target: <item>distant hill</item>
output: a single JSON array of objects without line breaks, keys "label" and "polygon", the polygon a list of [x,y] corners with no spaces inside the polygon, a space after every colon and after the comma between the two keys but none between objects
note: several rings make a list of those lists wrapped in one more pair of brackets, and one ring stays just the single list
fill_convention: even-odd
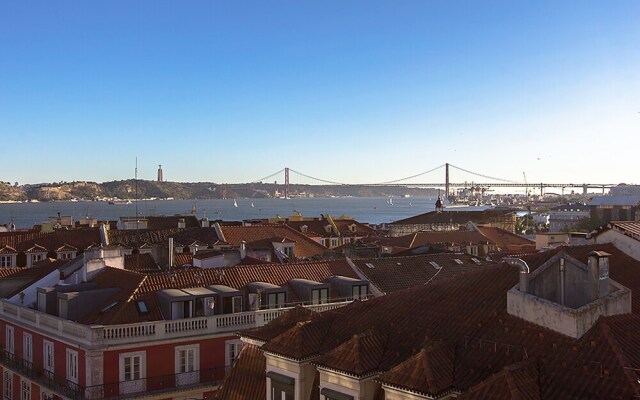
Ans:
[{"label": "distant hill", "polygon": [[[135,199],[137,185],[137,197],[142,198],[207,199],[236,198],[267,198],[274,197],[277,191],[281,194],[284,190],[284,185],[278,185],[261,183],[239,184],[222,184],[207,182],[188,183],[174,182],[161,182],[141,180],[136,181],[132,179],[100,183],[80,181],[74,182],[45,183],[41,184],[17,186],[6,183],[0,183],[0,201],[21,201],[25,200],[58,201],[75,199],[84,200],[110,199],[114,198],[125,199]],[[290,185],[290,193],[291,197],[300,196],[329,197],[334,196],[373,197],[398,196],[408,195],[415,196],[437,196],[437,189],[428,189],[386,186],[373,186],[355,185],[351,186],[337,185]]]}]

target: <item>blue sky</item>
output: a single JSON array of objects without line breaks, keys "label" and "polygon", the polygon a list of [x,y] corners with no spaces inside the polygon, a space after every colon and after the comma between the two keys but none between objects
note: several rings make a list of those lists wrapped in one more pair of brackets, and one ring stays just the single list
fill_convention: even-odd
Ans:
[{"label": "blue sky", "polygon": [[[0,164],[0,180],[24,183],[67,180],[109,181],[131,177],[137,155],[140,178],[154,179],[157,165],[163,163],[166,179],[182,181],[246,182],[259,179],[286,166],[315,177],[342,182],[380,182],[412,175],[447,162],[491,176],[521,181],[524,170],[530,181],[615,182],[639,183],[635,161],[640,140],[640,3],[636,1],[386,1],[98,1],[0,1],[0,135],[4,144]],[[423,177],[426,181],[443,180],[440,172]],[[451,179],[475,179],[459,173]],[[298,183],[313,182],[295,176]]]}]

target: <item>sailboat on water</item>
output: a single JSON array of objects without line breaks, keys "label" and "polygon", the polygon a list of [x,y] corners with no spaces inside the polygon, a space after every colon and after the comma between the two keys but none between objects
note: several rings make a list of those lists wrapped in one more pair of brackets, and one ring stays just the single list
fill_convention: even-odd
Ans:
[{"label": "sailboat on water", "polygon": [[388,200],[387,204],[392,206],[394,205],[391,196]]},{"label": "sailboat on water", "polygon": [[238,205],[235,199],[234,198],[233,206],[237,208],[238,206]]},{"label": "sailboat on water", "polygon": [[254,208],[255,207],[253,202],[251,202],[251,207]]}]

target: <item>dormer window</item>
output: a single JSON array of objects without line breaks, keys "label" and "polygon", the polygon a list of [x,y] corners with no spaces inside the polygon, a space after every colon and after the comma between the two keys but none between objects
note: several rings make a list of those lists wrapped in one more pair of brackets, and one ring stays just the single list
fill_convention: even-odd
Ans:
[{"label": "dormer window", "polygon": [[0,268],[12,268],[13,266],[13,256],[9,255],[0,255]]},{"label": "dormer window", "polygon": [[307,233],[308,229],[308,226],[306,225],[304,225],[300,227],[300,231],[303,233]]},{"label": "dormer window", "polygon": [[294,245],[292,244],[288,245],[284,245],[282,248],[282,252],[289,258],[293,258],[294,256]]},{"label": "dormer window", "polygon": [[349,231],[354,232],[356,232],[356,228],[357,228],[356,224],[353,224],[349,225]]},{"label": "dormer window", "polygon": [[331,233],[332,231],[332,225],[329,224],[325,226],[325,229],[326,233]]}]

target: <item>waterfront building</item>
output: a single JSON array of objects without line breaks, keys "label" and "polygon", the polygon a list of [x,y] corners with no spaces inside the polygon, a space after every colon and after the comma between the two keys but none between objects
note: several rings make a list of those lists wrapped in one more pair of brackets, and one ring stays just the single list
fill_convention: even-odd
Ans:
[{"label": "waterfront building", "polygon": [[421,231],[452,231],[465,230],[468,223],[481,224],[500,228],[515,234],[516,218],[516,213],[512,210],[495,210],[473,211],[449,211],[445,210],[441,212],[437,211],[433,211],[390,223],[389,225],[389,236],[394,237],[402,236]]},{"label": "waterfront building", "polygon": [[576,226],[581,220],[590,218],[590,207],[581,203],[572,203],[568,204],[560,205],[550,209],[549,214],[549,232],[559,232],[575,228]]}]

